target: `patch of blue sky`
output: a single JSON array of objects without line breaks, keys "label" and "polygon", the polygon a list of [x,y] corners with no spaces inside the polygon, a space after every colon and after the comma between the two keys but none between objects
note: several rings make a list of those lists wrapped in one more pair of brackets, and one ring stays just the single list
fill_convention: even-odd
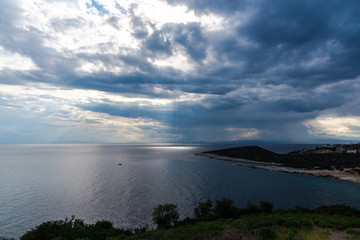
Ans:
[{"label": "patch of blue sky", "polygon": [[104,10],[104,6],[100,4],[96,1],[95,0],[91,0],[91,4],[87,3],[87,8],[95,7],[98,11],[99,15],[101,15],[101,16],[109,14],[109,11],[105,9]]},{"label": "patch of blue sky", "polygon": [[116,7],[121,13],[126,14],[127,13],[126,9],[125,9],[118,4],[117,2],[115,6],[116,6]]}]

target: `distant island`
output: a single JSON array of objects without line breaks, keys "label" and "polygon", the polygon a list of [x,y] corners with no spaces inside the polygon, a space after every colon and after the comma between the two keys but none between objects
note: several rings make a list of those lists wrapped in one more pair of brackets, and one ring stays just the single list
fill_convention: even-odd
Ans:
[{"label": "distant island", "polygon": [[283,172],[303,174],[308,174],[318,176],[329,177],[348,181],[359,182],[360,184],[360,143],[358,144],[326,144],[322,146],[293,151],[286,154],[278,154],[260,147],[258,146],[248,146],[224,149],[205,152],[196,154],[200,156],[204,156],[217,159],[242,163],[254,163],[250,165],[241,165],[248,167]]}]

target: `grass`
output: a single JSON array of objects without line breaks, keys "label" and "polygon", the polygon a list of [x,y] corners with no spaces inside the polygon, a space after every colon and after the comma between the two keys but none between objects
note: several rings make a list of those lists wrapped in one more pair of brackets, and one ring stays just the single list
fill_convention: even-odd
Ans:
[{"label": "grass", "polygon": [[351,240],[360,240],[360,230],[358,229],[349,228],[345,231],[348,232],[346,233],[350,235],[348,239]]},{"label": "grass", "polygon": [[356,230],[360,219],[356,216],[348,217],[350,216],[333,215],[314,213],[307,213],[285,212],[281,211],[268,214],[256,214],[244,215],[237,219],[219,219],[211,221],[206,221],[198,222],[192,225],[187,225],[165,230],[153,230],[141,235],[137,235],[121,238],[125,240],[133,239],[160,240],[164,239],[169,240],[183,240],[188,239],[195,240],[216,239],[220,240],[225,239],[268,239],[291,240],[319,240],[328,238],[332,231],[346,231],[349,240],[360,240],[360,230]]},{"label": "grass", "polygon": [[[218,236],[227,231],[228,234],[246,236],[249,238],[254,237],[260,239],[298,240],[317,240],[326,239],[330,234],[332,229],[337,231],[341,231],[347,229],[348,239],[355,240],[360,240],[360,231],[353,229],[357,228],[360,221],[359,217],[353,216],[353,217],[337,215],[332,215],[316,213],[304,213],[306,214],[291,212],[276,212],[269,214],[260,214],[246,215],[236,219],[221,219],[214,221],[197,222],[195,225],[186,225],[160,232],[157,230],[150,232],[144,239],[167,239],[171,240],[200,239],[210,239]],[[125,239],[142,239],[138,236],[133,236]],[[223,238],[226,239],[233,239],[231,238]]]}]

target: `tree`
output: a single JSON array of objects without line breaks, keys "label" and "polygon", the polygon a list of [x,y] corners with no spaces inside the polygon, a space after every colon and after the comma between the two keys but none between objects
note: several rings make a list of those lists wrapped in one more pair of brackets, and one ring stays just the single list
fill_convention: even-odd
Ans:
[{"label": "tree", "polygon": [[94,227],[98,229],[102,229],[106,230],[113,229],[113,223],[109,221],[105,220],[100,220],[102,221],[97,221],[94,226]]},{"label": "tree", "polygon": [[270,202],[265,201],[261,201],[260,204],[260,208],[263,212],[267,213],[271,213],[273,211],[274,205]]},{"label": "tree", "polygon": [[166,229],[171,227],[175,225],[178,221],[179,217],[179,213],[177,207],[177,205],[173,204],[165,204],[161,205],[161,204],[155,207],[152,214],[152,218],[153,222],[158,225],[156,226],[159,228],[164,228]]},{"label": "tree", "polygon": [[239,216],[238,210],[233,204],[233,200],[225,198],[224,198],[220,200],[216,200],[216,205],[214,211],[217,216],[221,218],[235,218]]},{"label": "tree", "polygon": [[203,202],[199,202],[198,207],[197,206],[194,210],[195,217],[199,220],[206,220],[210,218],[211,216],[212,206],[213,204],[211,200],[209,198],[207,201]]},{"label": "tree", "polygon": [[261,212],[261,209],[255,204],[251,201],[247,201],[247,204],[246,209],[247,213],[251,214],[255,214]]}]

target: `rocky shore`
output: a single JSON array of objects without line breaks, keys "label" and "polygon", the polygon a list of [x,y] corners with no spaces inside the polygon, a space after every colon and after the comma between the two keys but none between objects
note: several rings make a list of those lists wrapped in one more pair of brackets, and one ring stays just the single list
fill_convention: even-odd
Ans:
[{"label": "rocky shore", "polygon": [[253,168],[268,170],[272,171],[283,172],[299,174],[304,174],[317,176],[322,177],[326,177],[338,179],[346,181],[350,181],[360,183],[360,176],[358,172],[355,170],[360,170],[360,168],[356,168],[354,169],[350,168],[341,170],[319,170],[315,169],[311,170],[305,169],[301,169],[288,167],[278,166],[253,166]]}]

